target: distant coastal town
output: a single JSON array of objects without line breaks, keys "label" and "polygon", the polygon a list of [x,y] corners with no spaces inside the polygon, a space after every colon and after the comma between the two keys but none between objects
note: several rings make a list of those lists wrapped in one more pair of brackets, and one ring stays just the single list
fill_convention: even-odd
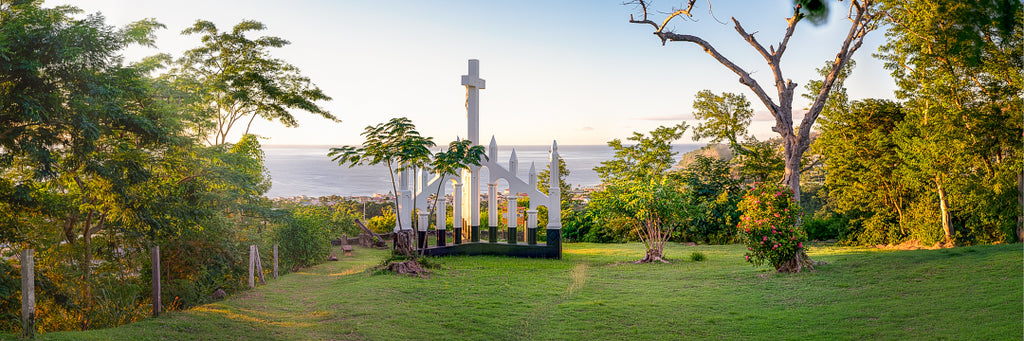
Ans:
[{"label": "distant coastal town", "polygon": [[[372,195],[366,195],[344,196],[337,195],[321,196],[317,197],[304,195],[296,196],[271,198],[270,200],[277,204],[283,204],[303,206],[313,206],[318,205],[331,206],[347,201],[351,202],[380,204],[391,203],[394,199],[394,195],[391,191],[387,193],[376,193]],[[578,201],[584,204],[588,202],[591,194],[604,188],[604,184],[600,185],[588,186],[578,186],[569,191],[569,199]],[[505,200],[509,197],[508,190],[497,192],[497,199],[500,201]],[[489,198],[488,193],[481,193],[480,198],[481,202],[486,202]],[[451,194],[447,194],[445,203],[450,205],[454,200]]]}]

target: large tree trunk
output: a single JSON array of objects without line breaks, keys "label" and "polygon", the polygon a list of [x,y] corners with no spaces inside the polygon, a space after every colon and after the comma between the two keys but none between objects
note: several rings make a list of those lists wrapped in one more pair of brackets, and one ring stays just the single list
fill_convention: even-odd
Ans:
[{"label": "large tree trunk", "polygon": [[784,263],[776,269],[779,272],[798,273],[804,270],[814,270],[814,266],[825,264],[821,261],[814,261],[809,258],[804,249],[800,249],[793,259]]},{"label": "large tree trunk", "polygon": [[637,231],[646,246],[646,252],[644,258],[634,263],[638,264],[645,263],[650,263],[658,261],[664,263],[671,263],[663,257],[664,244],[667,237],[667,231],[662,231],[660,223],[650,221],[644,222],[644,229],[641,231]]},{"label": "large tree trunk", "polygon": [[416,254],[414,247],[413,234],[411,229],[409,230],[403,229],[396,232],[395,234],[394,251],[406,257],[411,257],[415,258]]},{"label": "large tree trunk", "polygon": [[640,260],[635,262],[637,264],[658,262],[667,263],[671,263],[667,260],[663,258],[663,248],[657,248],[653,247],[646,250],[646,253],[644,258]]},{"label": "large tree trunk", "polygon": [[803,152],[799,147],[799,143],[794,136],[793,138],[784,138],[784,157],[785,165],[782,183],[793,190],[793,199],[799,206],[801,203],[800,174],[801,166],[800,164]]}]

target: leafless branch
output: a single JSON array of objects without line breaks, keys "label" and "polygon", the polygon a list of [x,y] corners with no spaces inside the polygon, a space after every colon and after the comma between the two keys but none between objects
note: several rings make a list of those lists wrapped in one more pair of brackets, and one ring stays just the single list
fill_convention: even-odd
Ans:
[{"label": "leafless branch", "polygon": [[715,16],[711,7],[712,5],[710,0],[708,0],[708,11],[714,20],[723,25],[724,25],[727,23],[720,20]]},{"label": "leafless branch", "polygon": [[[810,133],[810,129],[824,107],[826,100],[842,69],[852,56],[861,46],[864,38],[871,29],[879,13],[868,13],[872,4],[872,0],[858,1],[854,0],[851,5],[851,11],[854,12],[853,24],[831,67],[831,71],[826,77],[820,90],[808,112],[801,122],[799,133],[804,136]],[[804,150],[809,147],[809,142],[805,141],[801,143],[800,148]]]}]

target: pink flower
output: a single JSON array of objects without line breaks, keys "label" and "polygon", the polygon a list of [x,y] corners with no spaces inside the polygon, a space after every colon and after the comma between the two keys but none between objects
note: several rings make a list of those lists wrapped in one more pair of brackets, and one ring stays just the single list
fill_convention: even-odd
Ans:
[{"label": "pink flower", "polygon": [[775,218],[776,217],[780,217],[781,216],[777,213],[774,213]]},{"label": "pink flower", "polygon": [[802,248],[802,242],[799,242],[798,244],[798,248]]},{"label": "pink flower", "polygon": [[749,261],[750,258],[748,258],[750,257],[745,255],[745,259]]},{"label": "pink flower", "polygon": [[763,236],[763,241],[767,241],[767,236]]}]

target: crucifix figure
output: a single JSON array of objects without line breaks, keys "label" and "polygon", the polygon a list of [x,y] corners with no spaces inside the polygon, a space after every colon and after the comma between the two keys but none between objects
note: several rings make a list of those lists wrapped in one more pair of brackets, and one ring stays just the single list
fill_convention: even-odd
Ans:
[{"label": "crucifix figure", "polygon": [[[468,74],[461,77],[461,84],[466,87],[467,95],[466,103],[468,123],[468,138],[474,146],[479,144],[479,90],[485,88],[485,81],[479,77],[479,61],[475,59],[469,59]],[[468,220],[468,224],[463,225],[471,230],[470,240],[474,242],[479,241],[479,191],[479,167],[471,167],[463,171],[462,178],[463,188],[462,217]]]}]

